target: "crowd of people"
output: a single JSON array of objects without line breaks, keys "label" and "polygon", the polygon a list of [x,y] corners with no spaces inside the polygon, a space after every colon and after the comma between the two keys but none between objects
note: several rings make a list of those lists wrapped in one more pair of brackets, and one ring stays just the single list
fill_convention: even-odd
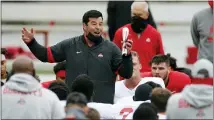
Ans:
[{"label": "crowd of people", "polygon": [[[33,28],[29,31],[25,28],[22,29],[22,39],[26,44],[30,50],[40,61],[44,62],[57,63],[53,68],[56,78],[55,80],[44,80],[47,82],[42,82],[37,74],[33,60],[25,56],[18,56],[13,62],[11,71],[6,71],[6,58],[7,50],[2,47],[1,66],[2,106],[2,119],[83,119],[95,120],[102,119],[135,119],[133,120],[144,119],[154,120],[163,119],[213,119],[213,86],[201,83],[199,84],[193,84],[192,79],[196,77],[203,78],[213,78],[213,62],[210,55],[210,45],[203,45],[205,40],[211,41],[210,34],[196,33],[200,30],[206,29],[198,23],[200,14],[196,14],[193,19],[192,33],[195,44],[199,49],[199,55],[198,60],[194,65],[192,70],[184,67],[178,67],[175,58],[171,55],[164,52],[161,35],[157,29],[148,23],[150,15],[148,3],[144,1],[139,2],[133,1],[130,6],[131,14],[130,23],[120,26],[115,32],[111,41],[106,40],[102,37],[103,29],[103,18],[102,13],[96,10],[89,10],[83,16],[82,21],[84,34],[64,40],[53,46],[46,48],[40,45],[35,38]],[[123,39],[123,28],[128,28],[129,34],[125,41]],[[212,5],[209,1],[211,8],[206,9],[207,14],[212,14]],[[120,52],[126,48],[126,53]]]}]

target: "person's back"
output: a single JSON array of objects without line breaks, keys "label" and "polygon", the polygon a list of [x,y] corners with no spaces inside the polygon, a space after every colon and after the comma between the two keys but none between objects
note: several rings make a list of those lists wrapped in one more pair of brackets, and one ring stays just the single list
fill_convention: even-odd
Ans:
[{"label": "person's back", "polygon": [[56,95],[52,92],[42,87],[38,81],[36,79],[29,75],[25,74],[16,74],[18,75],[13,75],[7,83],[2,88],[2,118],[5,119],[17,119],[15,118],[24,119],[59,119],[64,117],[64,111],[58,108],[61,108],[59,101],[59,100]]},{"label": "person's back", "polygon": [[167,116],[167,119],[213,119],[213,86],[205,85],[190,85],[186,87],[185,87],[183,91],[180,93],[175,94],[170,97],[167,104],[167,108],[166,112]]},{"label": "person's back", "polygon": [[12,75],[2,88],[2,119],[62,119],[65,115],[65,114],[62,108],[59,100],[56,95],[52,92],[42,87],[38,80],[35,77],[35,69],[34,69],[32,60],[26,57],[18,57],[14,62],[12,66],[13,75]]},{"label": "person's back", "polygon": [[149,103],[142,103],[136,110],[133,115],[133,118],[131,119],[136,120],[156,120],[158,119],[157,110],[153,104]]},{"label": "person's back", "polygon": [[[210,60],[212,63],[213,61],[213,8],[209,7],[211,8],[207,8],[196,13],[193,17],[191,25],[191,31],[192,39],[194,44],[198,49],[198,59],[202,59],[202,58]],[[210,5],[213,4],[212,2]]]},{"label": "person's back", "polygon": [[147,102],[150,103],[150,100],[146,100],[148,101],[137,101],[129,102],[125,104],[125,103],[122,104],[118,103],[113,105],[113,109],[116,113],[116,114],[115,118],[118,119],[132,119],[132,117],[135,111],[140,105],[141,104],[146,102],[147,104]]}]

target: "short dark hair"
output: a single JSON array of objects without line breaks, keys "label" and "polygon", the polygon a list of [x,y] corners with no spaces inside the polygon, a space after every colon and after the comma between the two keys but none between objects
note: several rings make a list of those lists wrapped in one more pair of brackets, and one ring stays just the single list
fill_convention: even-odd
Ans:
[{"label": "short dark hair", "polygon": [[66,100],[68,95],[70,92],[69,88],[67,86],[64,82],[59,81],[55,81],[53,82],[49,85],[48,89],[52,91],[57,95],[60,100]]},{"label": "short dark hair", "polygon": [[53,70],[55,74],[59,71],[61,70],[65,70],[66,68],[66,61],[62,61],[64,62],[60,62],[56,64],[53,68]]},{"label": "short dark hair", "polygon": [[154,63],[155,64],[159,64],[165,62],[169,67],[170,65],[170,59],[168,58],[171,58],[167,55],[166,55],[158,54],[160,55],[155,55],[150,62],[150,66],[151,65]]},{"label": "short dark hair", "polygon": [[101,12],[96,10],[90,10],[88,11],[83,15],[82,22],[86,24],[89,22],[89,18],[97,18],[102,17],[103,20],[103,16]]},{"label": "short dark hair", "polygon": [[89,120],[100,120],[100,116],[99,112],[95,109],[93,108],[89,108],[87,116],[88,119],[89,117]]},{"label": "short dark hair", "polygon": [[152,89],[159,87],[162,88],[162,86],[158,84],[153,82],[154,81],[149,81],[144,84],[147,84],[152,87]]},{"label": "short dark hair", "polygon": [[5,48],[1,48],[1,54],[6,55],[7,53],[7,49]]},{"label": "short dark hair", "polygon": [[73,82],[71,88],[71,92],[78,92],[82,93],[86,96],[88,101],[90,101],[93,95],[94,89],[94,85],[91,78],[87,75],[86,74],[82,74],[78,76],[77,76]]},{"label": "short dark hair", "polygon": [[177,67],[177,59],[173,57],[168,53],[167,56],[169,57],[170,61],[170,66],[174,71]]},{"label": "short dark hair", "polygon": [[139,105],[139,106],[135,111],[133,115],[133,120],[145,120],[143,119],[148,120],[156,120],[158,119],[158,115],[157,115],[158,113],[156,108],[153,104],[149,103],[143,103]]},{"label": "short dark hair", "polygon": [[156,88],[152,90],[151,97],[151,101],[156,107],[159,113],[160,112],[165,112],[166,110],[166,108],[167,102],[171,95],[171,93],[168,89],[160,88]]},{"label": "short dark hair", "polygon": [[87,100],[86,96],[84,94],[76,92],[73,92],[69,94],[66,101],[66,106],[67,106],[75,104],[81,106],[79,107],[83,107],[87,106],[88,101]]}]

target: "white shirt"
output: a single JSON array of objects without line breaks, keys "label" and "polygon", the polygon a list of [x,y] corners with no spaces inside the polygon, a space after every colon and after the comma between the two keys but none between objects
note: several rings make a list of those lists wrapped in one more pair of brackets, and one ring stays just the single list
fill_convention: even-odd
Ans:
[{"label": "white shirt", "polygon": [[[98,103],[94,102],[89,102],[87,105],[88,107],[96,109],[99,113],[101,117],[101,119],[114,119],[115,118],[113,108],[113,104]],[[63,110],[66,104],[66,101],[60,101],[62,106],[62,108]]]},{"label": "white shirt", "polygon": [[164,114],[158,114],[159,118],[159,120],[163,120],[166,119],[166,115]]},{"label": "white shirt", "polygon": [[114,104],[114,109],[116,113],[115,114],[115,119],[132,119],[133,115],[135,111],[139,106],[141,104],[145,102],[149,102],[150,104],[150,100],[146,101],[135,101],[131,103],[127,102],[127,104],[123,103],[124,104],[121,104],[117,103],[119,104]]},{"label": "white shirt", "polygon": [[87,104],[88,107],[96,109],[99,113],[102,120],[103,119],[113,119],[116,117],[114,115],[113,104],[98,103],[94,102],[91,102]]},{"label": "white shirt", "polygon": [[117,104],[118,103],[123,104],[129,102],[127,103],[131,103],[134,102],[133,97],[134,96],[126,96],[128,97],[124,97],[120,99],[115,103]]},{"label": "white shirt", "polygon": [[[117,103],[119,104],[112,104],[96,103],[88,103],[88,107],[94,108],[95,109],[100,113],[101,119],[128,119],[128,117],[126,117],[130,114],[133,114],[134,112],[138,107],[141,103],[146,102],[151,102],[149,101],[137,101],[133,102],[129,103],[131,102],[129,102],[121,104]],[[131,118],[133,117],[131,116],[130,116]]]},{"label": "white shirt", "polygon": [[61,100],[60,102],[63,108],[66,106],[66,100]]},{"label": "white shirt", "polygon": [[6,79],[1,79],[1,83],[2,81],[5,85],[6,82]]},{"label": "white shirt", "polygon": [[115,90],[114,103],[117,103],[119,99],[122,99],[123,97],[134,96],[136,88],[140,85],[145,83],[151,81],[157,84],[159,84],[162,88],[166,88],[165,87],[164,81],[160,78],[156,77],[144,77],[146,78],[141,78],[141,80],[138,84],[134,89],[128,89],[125,85],[125,80],[119,81],[118,80],[115,84]]}]

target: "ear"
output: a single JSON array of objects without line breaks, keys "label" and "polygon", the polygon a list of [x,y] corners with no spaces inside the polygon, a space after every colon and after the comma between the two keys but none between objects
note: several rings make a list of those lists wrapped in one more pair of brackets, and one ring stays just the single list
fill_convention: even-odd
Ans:
[{"label": "ear", "polygon": [[142,65],[140,64],[139,63],[140,67],[140,71],[142,69]]},{"label": "ear", "polygon": [[173,71],[172,67],[169,66],[168,68],[168,72]]},{"label": "ear", "polygon": [[84,22],[83,24],[83,30],[86,31],[87,30],[87,26]]},{"label": "ear", "polygon": [[148,11],[146,14],[146,18],[147,20],[150,14]]},{"label": "ear", "polygon": [[89,107],[87,106],[83,108],[84,113],[87,115],[89,110]]}]

